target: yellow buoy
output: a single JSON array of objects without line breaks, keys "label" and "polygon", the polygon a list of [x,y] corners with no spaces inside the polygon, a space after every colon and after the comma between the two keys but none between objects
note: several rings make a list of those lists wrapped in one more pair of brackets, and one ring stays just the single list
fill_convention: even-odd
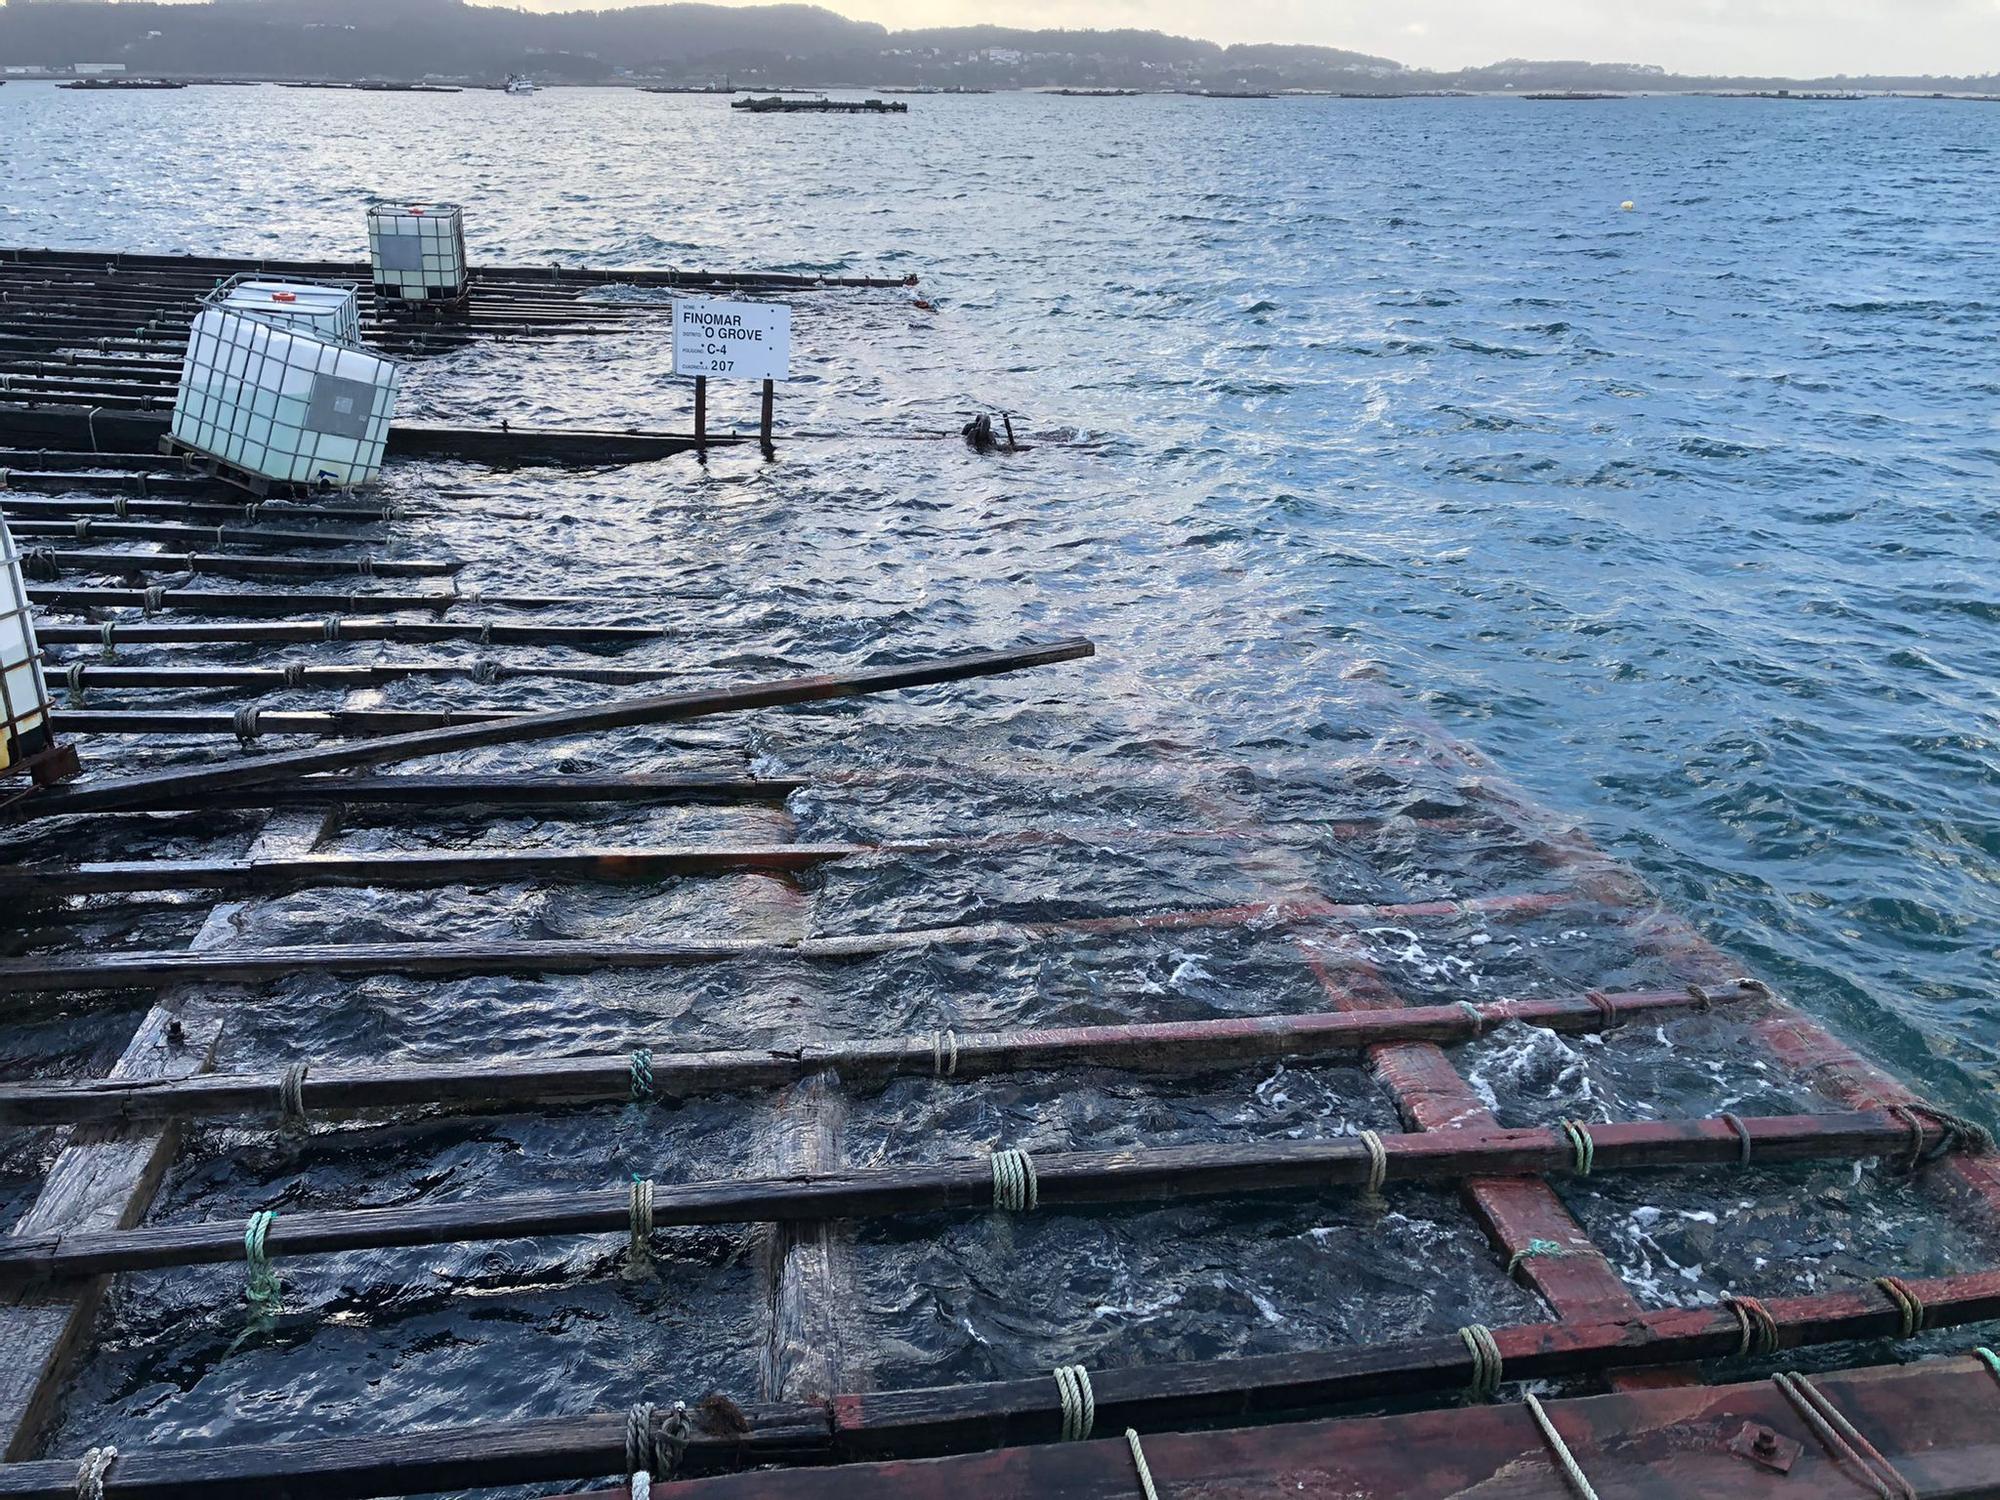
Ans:
[{"label": "yellow buoy", "polygon": [[1622,212],[1631,212],[1635,210],[1635,202],[1632,200],[1626,200],[1619,205]]}]

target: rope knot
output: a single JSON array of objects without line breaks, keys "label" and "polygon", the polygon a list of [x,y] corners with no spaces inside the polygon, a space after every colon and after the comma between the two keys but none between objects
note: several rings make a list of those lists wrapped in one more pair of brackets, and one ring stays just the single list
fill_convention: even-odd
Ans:
[{"label": "rope knot", "polygon": [[1089,1438],[1094,1428],[1096,1409],[1094,1392],[1086,1366],[1078,1364],[1056,1367],[1052,1374],[1057,1386],[1061,1418],[1061,1441],[1081,1441]]},{"label": "rope knot", "polygon": [[1897,1337],[1902,1340],[1910,1339],[1925,1327],[1925,1306],[1921,1299],[1905,1281],[1895,1276],[1884,1276],[1875,1279],[1874,1285],[1885,1294],[1898,1310],[1901,1320],[1901,1326]]},{"label": "rope knot", "polygon": [[1767,1355],[1776,1352],[1779,1345],[1779,1330],[1775,1320],[1759,1299],[1753,1297],[1727,1296],[1722,1299],[1723,1305],[1733,1314],[1739,1324],[1740,1336],[1737,1357]]},{"label": "rope knot", "polygon": [[1576,1176],[1586,1177],[1590,1175],[1594,1166],[1595,1144],[1587,1124],[1579,1120],[1567,1119],[1560,1122],[1559,1131],[1571,1147],[1573,1155],[1572,1170]]},{"label": "rope knot", "polygon": [[1025,1150],[1005,1149],[992,1152],[990,1159],[994,1190],[994,1207],[1000,1211],[1015,1212],[1033,1211],[1038,1205],[1038,1178],[1032,1159]]}]

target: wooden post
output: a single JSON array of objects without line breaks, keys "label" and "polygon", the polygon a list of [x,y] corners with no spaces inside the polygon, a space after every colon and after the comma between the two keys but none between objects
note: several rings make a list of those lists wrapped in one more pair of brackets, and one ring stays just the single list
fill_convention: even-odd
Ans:
[{"label": "wooden post", "polygon": [[768,462],[776,457],[773,439],[774,390],[775,381],[767,377],[762,383],[760,426],[760,443],[765,458]]},{"label": "wooden post", "polygon": [[706,464],[706,424],[707,380],[706,376],[696,376],[694,382],[694,430],[696,449],[699,461]]}]

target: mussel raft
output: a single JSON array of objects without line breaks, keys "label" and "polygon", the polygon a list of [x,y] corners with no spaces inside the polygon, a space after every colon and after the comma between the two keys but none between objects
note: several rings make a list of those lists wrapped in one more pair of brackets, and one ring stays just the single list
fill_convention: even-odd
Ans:
[{"label": "mussel raft", "polygon": [[[1092,645],[1064,639],[811,676],[718,677],[617,660],[661,631],[576,621],[581,595],[478,596],[456,582],[468,559],[407,553],[398,526],[470,494],[427,490],[265,500],[155,450],[190,309],[217,278],[246,271],[365,280],[357,266],[0,250],[0,510],[27,544],[49,670],[90,774],[7,801],[6,889],[20,918],[0,970],[20,1027],[52,1011],[95,1019],[123,1053],[102,1077],[80,1056],[0,1084],[0,1114],[42,1170],[3,1242],[0,1497],[373,1497],[526,1485],[602,1495],[920,1497],[1013,1492],[1083,1496],[1992,1495],[2000,1355],[1963,1353],[2000,1310],[2000,1170],[1985,1132],[1867,1061],[1657,903],[1634,875],[1533,805],[1469,747],[1356,692],[1383,726],[1351,757],[1253,765],[1161,749],[1155,762],[954,761],[990,724],[933,722],[958,683],[1040,706],[1082,687]],[[422,1428],[284,1441],[163,1439],[143,1410],[106,1433],[77,1401],[126,1278],[210,1277],[268,1333],[291,1276],[338,1252],[555,1244],[553,1277],[717,1282],[741,1302],[707,1338],[695,1320],[640,1331],[641,1373],[619,1399],[475,1421],[479,1392],[444,1389]],[[407,1138],[473,1116],[625,1121],[669,1169],[623,1181],[540,1160],[537,1192],[425,1194],[401,1203],[258,1202],[246,1218],[153,1211],[188,1136],[235,1129],[248,1182],[270,1128],[285,1152],[324,1159],[376,1140],[385,1111]],[[445,1029],[475,976],[508,976],[572,1010],[625,970],[658,987],[571,1028],[586,1044],[472,1056],[421,1044],[301,1051],[384,975],[402,976]],[[800,278],[517,268],[483,271],[464,317],[410,323],[364,302],[370,340],[415,355],[489,339],[586,338],[660,312],[578,298],[610,283],[784,291]],[[1005,902],[922,926],[868,921],[868,871],[975,866],[1048,873],[1161,851],[1184,863],[1175,901],[1135,909]],[[420,903],[468,883],[550,891],[708,890],[730,923],[474,934],[436,926]],[[887,1243],[979,1257],[979,1275],[902,1288],[966,1323],[993,1316],[1048,1330],[913,1381],[872,1306],[869,1259]],[[1348,1256],[1262,1323],[1203,1314],[1214,1357],[1149,1359],[1202,1287],[1226,1211],[1290,1253]],[[1164,1310],[1124,1324],[1068,1302],[1080,1238],[1132,1224]],[[498,432],[435,440],[474,462],[613,462],[691,445],[680,435]],[[901,768],[851,759],[855,720],[768,711],[918,689],[932,742]],[[1594,1105],[1709,1055],[1751,1057],[1761,1082],[1694,1118]],[[1637,1193],[1688,1191],[1711,1199],[1709,1259],[1662,1283]],[[373,941],[266,941],[347,888],[419,894]],[[1152,1101],[1242,1098],[1246,1075],[1339,1096],[1322,1115],[1220,1108],[1208,1130],[1156,1129]],[[1846,1252],[1808,1291],[1742,1225],[1836,1226]],[[1207,988],[1133,983],[1108,954],[1158,959],[1200,942],[1221,975]],[[466,678],[512,698],[497,704],[383,708],[382,691]],[[677,1114],[707,1099],[759,1119],[710,1147],[675,1135]],[[485,751],[600,734],[588,767],[521,766]],[[191,757],[174,736],[312,736],[303,749]],[[1106,1079],[1131,1110],[1072,1118],[1056,1105],[1076,1078]],[[1557,1087],[1506,1084],[1507,1057],[1561,1046]],[[870,1112],[886,1097],[932,1123],[916,1142],[879,1139]],[[892,999],[918,971],[947,974],[949,1001],[908,1017]],[[1843,1219],[1841,1185],[1872,1171],[1895,1211]],[[952,815],[913,833],[895,814],[913,785]],[[718,1378],[677,1388],[649,1360],[665,1346]],[[1463,884],[1394,896],[1416,854]],[[287,1331],[305,1362],[330,1288],[309,1280],[311,1312]],[[1010,1123],[972,1154],[939,1149],[967,1120]],[[1059,1003],[1022,1027],[1010,991],[1049,983]],[[1396,1267],[1420,1231],[1460,1260]],[[1322,1298],[1327,1273],[1369,1295],[1351,1316]],[[633,825],[683,830],[676,842],[604,840]],[[863,1035],[830,1024],[834,1013],[880,1017]],[[733,727],[760,725],[754,771]]]}]

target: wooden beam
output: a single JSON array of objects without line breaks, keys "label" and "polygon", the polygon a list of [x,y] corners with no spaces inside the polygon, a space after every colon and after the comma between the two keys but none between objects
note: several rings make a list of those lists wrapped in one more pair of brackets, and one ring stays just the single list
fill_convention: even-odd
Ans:
[{"label": "wooden beam", "polygon": [[239,556],[215,553],[181,553],[35,548],[34,552],[59,568],[72,571],[153,576],[183,573],[246,578],[367,576],[386,577],[436,577],[453,575],[466,565],[459,559],[393,559],[366,555],[360,558],[269,556]]},{"label": "wooden beam", "polygon": [[414,888],[461,883],[487,884],[517,880],[560,879],[603,881],[645,880],[735,872],[796,870],[877,852],[874,845],[805,844],[801,845],[612,847],[577,849],[466,850],[442,853],[375,852],[318,854],[286,859],[253,859],[232,862],[159,860],[91,863],[64,867],[0,866],[0,900],[29,900],[38,895],[72,895],[143,891],[211,891],[260,894],[323,886]]},{"label": "wooden beam", "polygon": [[[1364,1141],[1343,1139],[1045,1154],[1035,1159],[1040,1204],[1046,1208],[1128,1201],[1171,1201],[1366,1184],[1375,1168]],[[707,1181],[655,1186],[653,1220],[660,1226],[878,1217],[949,1210],[990,1211],[995,1205],[994,1172],[985,1157],[957,1164],[856,1170],[819,1176]],[[466,1202],[284,1215],[265,1242],[274,1258],[346,1250],[622,1232],[629,1226],[628,1190],[622,1187],[590,1193],[518,1195]],[[245,1257],[241,1222],[212,1222],[96,1232],[21,1233],[0,1242],[0,1278],[16,1281],[240,1261]],[[1555,1175],[1575,1172],[1573,1148],[1560,1132],[1551,1129],[1461,1130],[1380,1136],[1385,1181],[1443,1181],[1475,1176]],[[1741,1122],[1757,1161],[1855,1160],[1929,1149],[1951,1139],[1935,1120],[1905,1121],[1880,1113],[1747,1118]],[[1743,1140],[1732,1123],[1711,1119],[1592,1124],[1596,1172],[1735,1163]]]},{"label": "wooden beam", "polygon": [[[121,1454],[107,1489],[116,1500],[348,1500],[595,1478],[624,1471],[626,1415],[623,1411],[430,1429],[408,1434],[343,1434],[308,1442],[135,1449]],[[841,1395],[826,1403],[746,1406],[748,1433],[714,1433],[697,1424],[683,1457],[682,1474],[709,1474],[763,1464],[822,1464],[983,1452],[1021,1444],[1054,1445],[1062,1427],[1055,1382],[1044,1376],[953,1387]],[[1149,1435],[1181,1424],[1301,1415],[1358,1402],[1379,1403],[1463,1393],[1474,1373],[1465,1341],[1451,1335],[1228,1360],[1093,1370],[1098,1432],[1134,1427]],[[1543,1382],[1660,1362],[1732,1358],[1741,1341],[1741,1325],[1727,1310],[1695,1308],[1654,1311],[1631,1323],[1530,1325],[1492,1330],[1506,1379]],[[1785,1349],[1896,1336],[1903,1315],[1873,1289],[1766,1303]],[[1956,1327],[2000,1317],[2000,1271],[1908,1283],[1929,1310],[1929,1327]],[[64,1459],[0,1465],[0,1500],[73,1500],[77,1463]],[[1977,1452],[1976,1487],[1947,1493],[1992,1500],[1991,1374],[1969,1359],[1931,1365],[1966,1378],[1967,1411],[1988,1436]],[[1515,1488],[1480,1487],[1495,1500],[1553,1500],[1539,1467]],[[1678,1424],[1667,1435],[1679,1443],[1727,1443],[1739,1426]],[[1883,1433],[1897,1454],[1922,1452],[1926,1429],[1913,1417]],[[1856,1414],[1847,1374],[1818,1377],[1822,1389]],[[1599,1398],[1613,1413],[1654,1397],[1623,1393]],[[1699,1401],[1713,1392],[1696,1387],[1660,1394],[1663,1401]],[[1338,1489],[1298,1490],[1296,1475],[1283,1493],[1336,1500]],[[1473,1418],[1456,1404],[1438,1415],[1453,1425]],[[706,1500],[697,1489],[664,1491],[675,1500]],[[1052,1487],[1024,1492],[1059,1496],[1077,1493]],[[1120,1500],[1137,1494],[1128,1470]],[[1405,1475],[1420,1458],[1400,1450]],[[1163,1500],[1204,1491],[1162,1489]],[[1811,1487],[1801,1493],[1837,1497],[1843,1492]],[[1801,1442],[1801,1427],[1777,1427]]]},{"label": "wooden beam", "polygon": [[1088,657],[1095,648],[1086,640],[1068,640],[1022,648],[926,659],[903,665],[766,682],[743,682],[719,688],[622,700],[592,708],[554,710],[485,724],[419,732],[238,761],[39,792],[10,804],[13,816],[40,816],[68,809],[101,809],[196,785],[235,786],[282,780],[314,772],[351,769],[505,743],[516,743],[800,703],[829,700],[988,676]]},{"label": "wooden beam", "polygon": [[[104,815],[174,811],[315,806],[414,806],[427,808],[481,806],[589,807],[597,804],[638,803],[653,805],[734,805],[781,802],[810,783],[797,778],[654,774],[574,775],[379,775],[365,774],[316,774],[274,786],[210,789],[190,788]],[[353,685],[366,684],[377,667],[315,669],[330,673],[330,681],[311,685],[343,685],[350,681],[338,674],[356,672]],[[259,674],[268,669],[236,669]]]},{"label": "wooden beam", "polygon": [[505,619],[486,621],[397,620],[329,615],[325,620],[162,623],[141,619],[90,625],[37,624],[36,637],[43,645],[99,645],[212,643],[317,645],[330,642],[385,641],[397,642],[474,641],[483,644],[619,644],[660,638],[665,632],[654,627],[520,623]]},{"label": "wooden beam", "polygon": [[[828,1042],[767,1049],[687,1051],[669,1037],[637,1039],[651,1050],[654,1088],[663,1099],[779,1087],[834,1072],[851,1084],[877,1085],[898,1077],[935,1077],[959,1081],[1018,1071],[1103,1067],[1182,1076],[1285,1057],[1309,1060],[1350,1056],[1391,1041],[1461,1042],[1510,1021],[1566,1032],[1588,1032],[1686,1010],[1696,1003],[1683,991],[1490,1001],[1473,1006],[1442,1006],[987,1033],[940,1033],[880,1041]],[[311,1069],[301,1088],[302,1103],[313,1113],[419,1106],[488,1106],[498,1103],[626,1101],[632,1092],[630,1052],[575,1056],[509,1056],[441,1063],[356,1065]],[[217,1118],[274,1113],[283,1075],[271,1072],[156,1081],[93,1080],[0,1082],[0,1123],[82,1123],[171,1117]]]},{"label": "wooden beam", "polygon": [[425,611],[441,614],[465,606],[528,610],[567,606],[602,607],[607,601],[571,596],[517,595],[478,596],[438,591],[395,593],[376,590],[335,591],[292,589],[280,592],[204,590],[178,586],[158,586],[157,596],[150,589],[61,585],[30,585],[27,591],[31,603],[43,609],[73,612],[95,609],[136,608],[195,611],[206,614],[235,615],[295,614],[310,611],[353,614]]}]

